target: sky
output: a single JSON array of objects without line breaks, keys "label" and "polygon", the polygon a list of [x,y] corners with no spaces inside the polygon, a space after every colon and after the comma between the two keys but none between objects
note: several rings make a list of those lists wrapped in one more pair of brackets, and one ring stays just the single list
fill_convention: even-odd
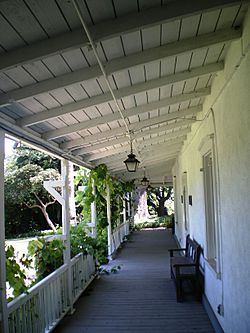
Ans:
[{"label": "sky", "polygon": [[5,138],[5,158],[11,155],[13,151],[13,145],[15,141],[8,138]]}]

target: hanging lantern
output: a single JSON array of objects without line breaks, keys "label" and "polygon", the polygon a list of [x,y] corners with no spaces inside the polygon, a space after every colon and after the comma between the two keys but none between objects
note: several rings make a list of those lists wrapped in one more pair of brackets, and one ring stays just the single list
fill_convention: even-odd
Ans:
[{"label": "hanging lantern", "polygon": [[128,156],[128,157],[124,162],[126,166],[128,172],[136,172],[137,169],[140,162],[136,157],[134,153],[133,154],[132,144],[132,140],[130,143],[131,147],[131,151],[129,155]]}]

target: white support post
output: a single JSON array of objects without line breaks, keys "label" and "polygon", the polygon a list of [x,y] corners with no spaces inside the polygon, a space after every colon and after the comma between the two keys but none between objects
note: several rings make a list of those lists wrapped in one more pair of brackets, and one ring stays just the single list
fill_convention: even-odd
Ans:
[{"label": "white support post", "polygon": [[[96,201],[95,201],[91,203],[91,220],[92,236],[94,238],[96,238],[97,234],[96,227]],[[92,182],[92,192],[95,197],[96,194],[96,189],[95,184],[93,179]]]},{"label": "white support post", "polygon": [[126,220],[126,193],[124,193],[123,198],[123,221],[125,224]]},{"label": "white support post", "polygon": [[9,333],[8,324],[7,308],[6,291],[6,272],[5,239],[5,224],[4,201],[4,161],[5,149],[4,145],[5,139],[5,133],[0,130],[0,332]]},{"label": "white support post", "polygon": [[131,216],[131,193],[129,192],[126,194],[128,195],[127,206],[128,214],[128,218],[132,217]]},{"label": "white support post", "polygon": [[111,259],[112,259],[112,234],[111,217],[111,206],[110,189],[108,184],[107,186],[107,199],[106,197],[107,205],[107,218],[108,224],[107,228],[108,238],[108,258]]},{"label": "white support post", "polygon": [[135,212],[134,205],[135,207],[134,203],[135,193],[134,189],[131,193],[131,225],[134,226],[134,220]]},{"label": "white support post", "polygon": [[73,225],[77,224],[76,223],[76,211],[75,200],[74,183],[74,169],[73,165],[75,165],[71,162],[69,162],[69,198],[70,216],[70,223]]},{"label": "white support post", "polygon": [[70,310],[72,314],[73,312],[73,292],[72,287],[73,289],[72,280],[71,263],[70,234],[70,209],[69,198],[70,194],[69,187],[69,161],[65,159],[62,159],[61,165],[62,173],[62,178],[64,185],[62,189],[63,204],[62,207],[62,219],[63,235],[65,239],[65,244],[64,242],[65,247],[64,252],[64,262],[68,267],[68,290]]}]

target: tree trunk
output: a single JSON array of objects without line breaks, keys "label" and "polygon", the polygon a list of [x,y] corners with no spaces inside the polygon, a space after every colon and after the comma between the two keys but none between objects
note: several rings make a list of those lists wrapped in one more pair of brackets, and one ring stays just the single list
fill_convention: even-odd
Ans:
[{"label": "tree trunk", "polygon": [[140,222],[146,221],[149,215],[148,211],[147,198],[147,193],[145,188],[143,187],[139,187],[136,191],[135,206],[136,206],[135,208],[137,212],[135,216],[135,220],[137,220]]},{"label": "tree trunk", "polygon": [[163,197],[164,198],[160,198],[158,202],[159,202],[158,212],[158,216],[161,217],[167,215],[167,210],[164,206],[165,202],[165,198]]},{"label": "tree trunk", "polygon": [[50,219],[45,207],[40,207],[41,210],[45,218],[47,223],[51,229],[52,229],[55,234],[57,230],[56,229],[56,228],[51,220],[52,219]]}]

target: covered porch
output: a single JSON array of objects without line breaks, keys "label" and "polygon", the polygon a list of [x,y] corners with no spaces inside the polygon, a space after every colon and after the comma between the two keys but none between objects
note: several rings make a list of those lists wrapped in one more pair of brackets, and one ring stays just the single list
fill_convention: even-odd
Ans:
[{"label": "covered porch", "polygon": [[[140,186],[143,176],[147,177],[152,187],[173,185],[175,196],[175,241],[183,248],[187,233],[202,246],[201,266],[204,272],[205,287],[203,298],[208,310],[226,333],[250,332],[249,253],[250,235],[249,231],[250,143],[250,78],[250,21],[249,0],[156,0],[54,0],[0,0],[0,248],[0,327],[3,332],[27,332],[27,327],[20,329],[21,318],[34,323],[40,314],[29,309],[51,309],[37,325],[36,332],[49,332],[69,312],[73,312],[73,303],[96,275],[93,258],[80,256],[71,261],[69,254],[69,234],[70,212],[68,199],[70,192],[68,172],[71,163],[92,169],[104,163],[113,178],[124,182],[134,180],[135,186]],[[67,246],[64,265],[28,295],[23,296],[28,305],[21,303],[11,308],[7,303],[5,292],[6,277],[4,247],[5,242],[4,209],[4,136],[13,136],[60,158],[64,167],[61,181],[64,206],[64,224],[63,239]],[[173,284],[169,279],[167,249],[173,241],[169,234],[159,231],[136,233],[117,258],[123,269],[116,275],[103,276],[96,281],[90,295],[80,299],[74,315],[56,330],[86,329],[80,326],[105,322],[110,329],[128,327],[140,331],[139,324],[156,328],[175,326],[176,332],[194,325],[204,325],[196,331],[209,333],[212,329],[201,305],[191,301],[187,304],[176,304]],[[109,228],[109,256],[115,251],[129,231],[129,221],[125,219],[116,231]],[[124,161],[132,153],[141,162],[136,172],[127,172]],[[99,311],[100,298],[104,300],[103,310],[107,316],[103,318]],[[134,308],[136,296],[141,309]],[[110,223],[110,208],[106,217]],[[182,322],[176,318],[188,318]],[[54,299],[59,299],[54,308]]]},{"label": "covered porch", "polygon": [[101,275],[100,279],[96,279],[77,301],[74,314],[70,316],[66,316],[53,332],[58,333],[81,333],[86,332],[91,333],[146,332],[150,333],[154,332],[189,333],[197,332],[202,333],[212,333],[214,330],[201,303],[195,302],[194,297],[188,296],[188,302],[177,303],[174,284],[170,277],[168,248],[176,247],[176,243],[169,229],[148,229],[134,232],[119,252],[116,258],[107,265],[107,270],[114,266],[120,266],[121,270],[115,273]]}]

